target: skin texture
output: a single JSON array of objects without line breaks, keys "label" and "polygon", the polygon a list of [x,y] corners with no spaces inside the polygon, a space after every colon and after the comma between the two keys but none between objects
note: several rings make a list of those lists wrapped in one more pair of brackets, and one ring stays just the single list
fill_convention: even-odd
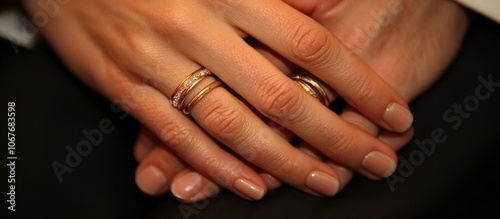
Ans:
[{"label": "skin texture", "polygon": [[[383,78],[401,94],[405,100],[409,102],[430,87],[440,76],[456,54],[468,26],[468,21],[465,12],[457,5],[450,1],[392,1],[386,0],[370,1],[366,0],[348,1],[300,1],[290,0],[286,2],[317,21],[335,35],[364,60]],[[176,176],[171,179],[171,191],[181,201],[190,202],[211,196],[218,192],[217,185],[185,165],[185,168],[171,168],[169,174]],[[347,106],[341,114],[341,118],[358,128],[386,143],[396,151],[405,145],[412,137],[412,129],[402,135],[383,130],[351,106]],[[135,148],[136,159],[141,162],[138,171],[158,159],[167,162],[175,160],[171,153],[145,129],[141,129]],[[335,169],[340,179],[340,187],[343,188],[353,176],[353,172],[335,162],[330,160],[303,141],[298,148],[310,155],[327,163]],[[287,75],[293,72],[308,73],[286,60],[262,44],[255,44],[257,50],[276,65],[281,70]],[[282,183],[263,171],[260,175],[265,179],[269,189],[277,188]],[[275,129],[291,139],[291,133],[279,127]],[[199,175],[199,180],[192,180],[195,175]],[[330,95],[335,94],[334,90],[329,88]],[[165,186],[164,192],[168,191],[168,185]],[[171,155],[167,156],[160,156],[161,153]]]},{"label": "skin texture", "polygon": [[[299,88],[260,53],[245,42],[244,37],[250,36],[292,62],[318,77],[371,120],[388,130],[404,132],[411,126],[412,118],[405,101],[358,56],[350,51],[341,41],[312,19],[281,1],[275,0],[240,1],[218,0],[167,0],[163,1],[95,0],[49,1],[58,5],[45,23],[40,23],[37,16],[47,8],[40,2],[25,0],[24,4],[47,41],[76,76],[141,122],[178,160],[168,167],[164,163],[153,161],[146,172],[138,170],[138,184],[147,194],[157,194],[165,191],[174,175],[172,171],[181,169],[187,164],[207,178],[247,199],[258,200],[266,193],[266,183],[255,170],[254,166],[303,191],[331,196],[339,189],[338,174],[328,165],[301,152],[261,120],[250,107],[299,136],[313,147],[335,161],[369,177],[382,178],[395,169],[396,154],[388,145],[351,125],[313,99]],[[169,104],[169,98],[180,82],[201,65],[211,69],[228,87],[215,89],[195,106],[189,118]],[[384,167],[374,170],[363,164],[366,155],[375,151],[388,161]],[[405,112],[403,117],[387,108],[395,104]],[[231,92],[237,93],[249,106],[233,96]],[[199,89],[211,82],[205,79]]]},{"label": "skin texture", "polygon": [[[152,153],[157,159],[146,159],[137,170],[139,187],[149,194],[160,194],[168,189],[176,174],[188,166],[194,168],[203,178],[251,200],[259,199],[265,194],[268,181],[262,178],[256,170],[267,172],[275,178],[310,193],[331,196],[344,184],[339,172],[326,163],[316,159],[291,146],[285,138],[261,120],[261,114],[308,142],[312,151],[321,152],[326,158],[368,177],[377,179],[385,176],[395,169],[396,155],[389,145],[372,136],[369,130],[362,131],[328,110],[296,86],[271,62],[244,41],[249,36],[290,62],[319,78],[332,90],[368,119],[384,129],[401,133],[395,136],[404,137],[411,123],[411,114],[402,112],[408,108],[405,102],[363,59],[362,48],[351,47],[358,55],[350,50],[348,40],[345,44],[314,20],[314,13],[322,11],[317,6],[327,5],[323,0],[306,4],[298,2],[267,1],[177,0],[142,2],[127,0],[94,0],[90,1],[74,0],[70,1],[56,1],[59,5],[46,24],[38,25],[43,35],[68,66],[79,78],[139,120],[163,146],[163,154]],[[179,82],[201,65],[210,69],[228,86],[213,91],[193,109],[191,117],[187,117],[169,105],[168,99]],[[384,156],[386,166],[374,169],[364,163],[373,151]],[[46,10],[40,3],[26,0],[24,4],[33,15]],[[238,94],[244,101],[237,100],[228,89]],[[332,1],[328,4],[340,6],[346,3]],[[396,103],[399,113],[390,110]],[[409,4],[423,3],[415,0]],[[385,1],[376,1],[382,5]],[[297,8],[300,12],[285,3]],[[150,178],[157,181],[144,180]]]}]

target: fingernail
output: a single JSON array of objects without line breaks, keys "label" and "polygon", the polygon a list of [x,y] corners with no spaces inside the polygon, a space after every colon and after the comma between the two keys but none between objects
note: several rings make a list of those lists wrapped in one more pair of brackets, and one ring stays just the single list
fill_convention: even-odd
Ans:
[{"label": "fingernail", "polygon": [[237,190],[245,196],[253,200],[260,200],[264,195],[264,189],[249,181],[245,179],[239,179],[235,181],[234,185]]},{"label": "fingernail", "polygon": [[151,195],[158,195],[159,192],[165,187],[167,183],[167,179],[166,178],[160,170],[154,166],[150,166],[145,168],[142,172],[137,175],[136,182],[139,188],[145,193]]},{"label": "fingernail", "polygon": [[327,163],[336,173],[339,179],[342,179],[344,183],[343,184],[339,186],[339,191],[336,192],[339,192],[347,185],[349,181],[353,178],[354,174],[351,170],[338,164],[334,163],[331,161],[327,161]]},{"label": "fingernail", "polygon": [[306,181],[306,186],[315,191],[319,193],[328,197],[330,197],[336,194],[339,188],[339,180],[323,172],[319,171],[314,171],[309,174],[309,175]]},{"label": "fingernail", "polygon": [[216,195],[220,192],[220,189],[217,184],[212,183],[210,182],[206,182],[205,186],[202,186],[202,187],[198,193],[192,197],[190,201],[196,202],[204,199],[212,197]]},{"label": "fingernail", "polygon": [[154,147],[147,146],[145,145],[140,145],[138,144],[134,146],[134,156],[137,162],[142,162],[145,158],[154,148]]},{"label": "fingernail", "polygon": [[364,168],[373,174],[380,177],[385,178],[389,177],[395,171],[396,167],[396,163],[388,156],[380,152],[376,151],[374,151],[365,156],[362,165]]},{"label": "fingernail", "polygon": [[192,172],[187,174],[186,174],[179,179],[174,181],[174,183],[172,186],[172,194],[176,197],[182,200],[191,200],[200,192],[201,188],[201,182],[202,178],[198,173]]},{"label": "fingernail", "polygon": [[413,116],[412,114],[408,109],[397,103],[393,102],[394,103],[389,104],[385,111],[383,115],[384,120],[393,128],[393,131],[399,132],[403,132],[409,129],[411,126],[413,122]]},{"label": "fingernail", "polygon": [[270,174],[266,173],[265,173],[260,174],[260,175],[266,183],[268,190],[273,190],[279,188],[282,184],[282,183],[272,176]]}]

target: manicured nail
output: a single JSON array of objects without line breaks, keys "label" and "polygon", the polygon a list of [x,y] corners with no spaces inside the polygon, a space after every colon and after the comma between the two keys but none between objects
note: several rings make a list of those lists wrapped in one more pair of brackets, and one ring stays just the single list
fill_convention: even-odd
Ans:
[{"label": "manicured nail", "polygon": [[406,108],[397,103],[393,102],[394,103],[389,104],[385,111],[383,115],[384,120],[393,128],[393,131],[399,132],[403,132],[409,129],[411,126],[413,122],[413,116],[411,112]]},{"label": "manicured nail", "polygon": [[243,195],[250,199],[255,200],[259,200],[263,197],[265,192],[264,189],[249,181],[245,179],[239,179],[235,181],[234,185],[237,190]]},{"label": "manicured nail", "polygon": [[319,193],[328,197],[330,197],[336,194],[339,188],[339,180],[323,172],[319,171],[314,171],[309,174],[309,175],[306,182],[306,186],[315,191]]},{"label": "manicured nail", "polygon": [[396,163],[388,156],[380,152],[376,151],[374,151],[365,156],[363,161],[362,162],[362,166],[367,170],[373,174],[382,178],[386,178],[390,176],[395,171],[396,167]]},{"label": "manicured nail", "polygon": [[201,184],[202,178],[198,173],[192,172],[186,174],[179,179],[175,181],[173,185],[172,186],[172,194],[176,197],[182,200],[191,200],[200,193],[201,188],[202,186]]},{"label": "manicured nail", "polygon": [[259,174],[266,183],[268,190],[273,190],[279,188],[282,184],[282,183],[272,176],[270,174],[266,173]]},{"label": "manicured nail", "polygon": [[208,198],[212,197],[216,195],[220,192],[220,189],[217,184],[212,183],[210,182],[206,182],[204,186],[203,185],[199,192],[190,199],[190,201],[195,202]]},{"label": "manicured nail", "polygon": [[154,166],[149,166],[142,170],[142,172],[138,174],[136,178],[136,182],[139,188],[145,193],[151,195],[158,195],[159,192],[165,187],[167,183],[167,179],[166,178],[160,170]]}]

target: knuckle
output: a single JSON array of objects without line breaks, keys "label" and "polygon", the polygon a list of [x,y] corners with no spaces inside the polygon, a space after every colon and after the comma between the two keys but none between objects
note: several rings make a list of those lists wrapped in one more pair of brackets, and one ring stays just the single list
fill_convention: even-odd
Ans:
[{"label": "knuckle", "polygon": [[329,148],[330,155],[334,155],[346,158],[348,154],[354,154],[350,151],[354,148],[355,138],[352,134],[343,134],[337,136],[334,142],[334,146]]},{"label": "knuckle", "polygon": [[289,86],[291,85],[287,81],[279,80],[273,80],[263,80],[258,92],[261,98],[262,96],[260,106],[263,113],[270,118],[278,119],[282,119],[286,117],[290,118],[291,115],[297,115],[300,107],[300,101],[297,87]]},{"label": "knuckle", "polygon": [[187,127],[180,124],[179,122],[172,121],[164,124],[162,128],[160,130],[160,139],[167,145],[172,148],[186,148],[181,146],[183,146],[192,144],[194,139],[195,139],[193,131],[191,130]]},{"label": "knuckle", "polygon": [[209,101],[205,102],[205,107],[201,110],[201,114],[204,115],[204,120],[202,121],[207,130],[215,135],[219,137],[220,140],[234,139],[235,138],[242,135],[245,129],[245,118],[239,110],[234,106],[223,101],[219,98],[214,98]]},{"label": "knuckle", "polygon": [[359,78],[358,79],[353,81],[354,82],[351,87],[350,90],[354,96],[356,100],[357,101],[361,103],[368,103],[372,102],[377,99],[376,96],[377,92],[375,92],[375,85],[374,80],[372,80],[368,75],[364,75]]},{"label": "knuckle", "polygon": [[199,16],[193,16],[193,11],[189,6],[182,4],[173,4],[167,7],[168,13],[165,13],[165,10],[158,11],[154,17],[158,24],[156,27],[158,27],[160,32],[165,33],[164,36],[168,36],[172,35],[179,36],[188,36],[193,33],[193,32],[200,23]]},{"label": "knuckle", "polygon": [[363,131],[373,136],[377,135],[379,131],[378,126],[365,117],[361,115],[357,114],[351,114],[348,116],[342,116],[343,119],[350,124]]},{"label": "knuckle", "polygon": [[317,27],[313,27],[304,24],[298,27],[293,35],[292,40],[291,53],[295,58],[301,62],[314,64],[319,65],[326,64],[338,59],[339,55],[338,48],[336,48],[334,43],[329,32],[321,28]]},{"label": "knuckle", "polygon": [[291,159],[288,157],[282,154],[273,154],[273,156],[265,155],[266,164],[269,172],[279,173],[281,175],[288,175],[289,173],[293,173],[293,171],[299,169],[299,164],[294,160],[296,159]]}]

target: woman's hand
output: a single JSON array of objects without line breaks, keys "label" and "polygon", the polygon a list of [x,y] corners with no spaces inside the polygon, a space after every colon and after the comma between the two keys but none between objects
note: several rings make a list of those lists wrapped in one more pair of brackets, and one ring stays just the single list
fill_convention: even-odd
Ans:
[{"label": "woman's hand", "polygon": [[[404,97],[406,101],[410,101],[423,92],[442,74],[456,53],[467,28],[467,17],[462,9],[454,3],[449,1],[411,1],[388,0],[372,1],[367,0],[349,1],[311,1],[287,0],[290,4],[315,19],[337,36],[358,54]],[[216,185],[191,169],[185,168],[170,171],[179,175],[172,174],[172,192],[182,201],[195,201],[215,194],[218,190]],[[352,107],[348,106],[341,115],[343,119],[390,145],[395,149],[399,149],[411,139],[412,131],[407,132],[403,135],[396,135],[392,132],[382,131],[378,126],[362,115]],[[155,146],[157,142],[152,142],[153,136],[144,135],[145,131],[140,133],[135,148],[136,158],[140,161],[151,162],[158,160],[166,161],[164,154],[171,154],[165,147]],[[326,161],[335,168],[340,178],[341,187],[345,186],[352,176],[352,171],[332,162],[303,142],[299,147],[318,158]],[[295,67],[264,46],[259,45],[259,50],[284,72],[291,73]],[[262,174],[271,189],[281,184],[269,174]],[[143,162],[139,169],[145,166]]]},{"label": "woman's hand", "polygon": [[[371,120],[388,130],[404,132],[411,126],[412,117],[404,100],[365,63],[318,23],[281,1],[274,0],[241,1],[175,0],[153,1],[111,0],[74,0],[59,7],[60,11],[41,27],[44,36],[67,65],[80,79],[134,116],[179,158],[175,168],[182,168],[186,163],[209,179],[247,199],[258,200],[266,193],[266,183],[245,162],[249,162],[285,182],[307,192],[330,196],[336,193],[339,185],[337,173],[324,163],[302,153],[269,127],[245,105],[224,88],[216,88],[197,103],[188,117],[169,104],[169,99],[178,85],[193,71],[203,66],[209,69],[230,88],[261,113],[294,133],[333,160],[367,176],[380,178],[388,176],[395,169],[396,155],[389,146],[350,125],[309,96],[253,48],[248,45],[243,38],[250,35],[282,56],[317,76]],[[139,170],[138,182],[146,193],[153,194],[166,190],[170,176],[160,163],[151,163]],[[29,12],[35,15],[44,9],[36,1],[24,0],[24,4]],[[215,78],[211,77],[201,82],[187,97],[192,97]],[[219,146],[218,141],[240,156],[241,160]],[[365,165],[375,159],[385,160],[384,165]],[[152,177],[158,179],[158,185],[140,180]]]},{"label": "woman's hand", "polygon": [[[375,1],[365,0],[332,2],[326,1],[318,1],[318,5],[306,5],[302,2],[297,0],[284,0],[309,15],[331,31],[349,47],[361,57],[385,80],[402,95],[405,100],[409,102],[424,92],[442,75],[457,53],[468,26],[468,18],[463,8],[454,2],[445,0],[430,1],[422,0],[413,1],[397,0],[381,0]],[[402,135],[383,130],[349,105],[341,115],[343,119],[390,145],[397,151],[401,148],[412,138],[412,131]],[[334,162],[328,161],[336,170],[340,177],[341,187],[345,186],[353,176],[352,172]],[[317,152],[313,152],[318,158],[326,158]],[[301,144],[305,151],[309,151],[307,144]],[[372,8],[360,6],[372,4]],[[368,16],[356,16],[356,14],[364,14]]]}]

